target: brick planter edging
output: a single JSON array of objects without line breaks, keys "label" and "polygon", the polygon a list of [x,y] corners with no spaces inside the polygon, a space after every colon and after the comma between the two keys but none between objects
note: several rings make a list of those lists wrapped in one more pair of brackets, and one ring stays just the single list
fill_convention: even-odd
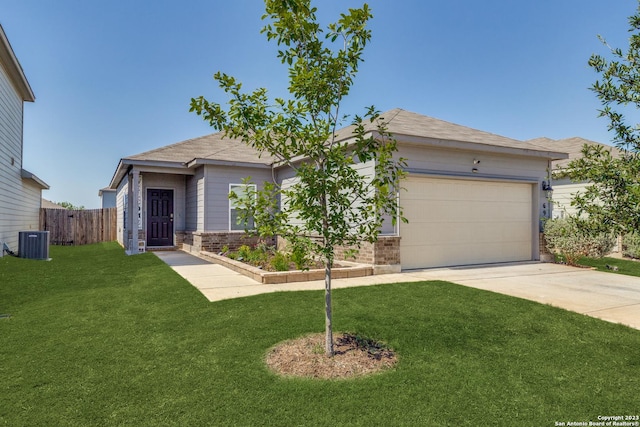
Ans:
[{"label": "brick planter edging", "polygon": [[[260,269],[235,260],[206,251],[199,251],[202,256],[209,258],[215,262],[252,279],[263,284],[276,284],[308,281],[323,280],[326,272],[322,269],[315,269],[306,271],[300,270],[277,272],[264,271]],[[336,279],[361,277],[373,275],[373,266],[367,265],[353,265],[353,266],[333,268],[331,278]]]}]

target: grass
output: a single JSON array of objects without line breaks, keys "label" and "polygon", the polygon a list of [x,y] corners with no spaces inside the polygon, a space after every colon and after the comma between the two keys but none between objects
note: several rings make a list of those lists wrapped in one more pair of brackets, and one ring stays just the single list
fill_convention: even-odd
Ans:
[{"label": "grass", "polygon": [[[597,259],[584,257],[579,260],[577,264],[594,267],[599,271],[611,272],[621,274],[640,277],[640,262],[627,259],[605,257]],[[619,268],[614,271],[613,269],[607,268],[607,265]]]},{"label": "grass", "polygon": [[598,415],[638,413],[640,331],[539,304],[443,282],[423,282],[334,290],[334,329],[352,331],[387,342],[401,356],[398,366],[391,371],[361,379],[334,381],[280,378],[268,371],[263,362],[265,351],[280,341],[323,330],[323,292],[285,292],[211,303],[151,253],[127,257],[115,243],[81,247],[51,247],[52,262],[0,258],[0,314],[11,314],[9,319],[0,319],[0,425],[22,426],[295,425],[428,425],[552,425],[556,422],[597,420]]}]

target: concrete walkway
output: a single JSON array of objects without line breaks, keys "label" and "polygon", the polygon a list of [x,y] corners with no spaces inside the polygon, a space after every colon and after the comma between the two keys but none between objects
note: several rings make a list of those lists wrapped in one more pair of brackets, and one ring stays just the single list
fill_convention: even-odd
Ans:
[{"label": "concrete walkway", "polygon": [[[399,273],[348,279],[333,279],[332,289],[339,288],[431,280],[444,280],[467,286],[522,298],[562,308],[608,321],[640,329],[640,278],[548,263],[529,262],[521,263],[415,270]],[[324,290],[324,281],[317,281],[264,285],[226,268],[182,251],[169,252],[155,252],[157,256],[202,292],[209,302],[280,291]]]}]

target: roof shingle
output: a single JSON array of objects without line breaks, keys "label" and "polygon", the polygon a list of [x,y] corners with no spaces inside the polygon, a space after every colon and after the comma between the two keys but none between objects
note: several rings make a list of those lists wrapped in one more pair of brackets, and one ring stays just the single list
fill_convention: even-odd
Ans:
[{"label": "roof shingle", "polygon": [[[388,130],[400,141],[402,136],[422,138],[443,141],[451,141],[526,150],[563,152],[564,150],[549,149],[544,147],[456,124],[400,109],[394,109],[381,114],[387,123]],[[223,133],[217,133],[191,139],[124,158],[123,160],[138,161],[161,161],[181,163],[185,164],[195,159],[200,159],[261,164],[272,164],[275,159],[266,153],[262,153],[238,140],[224,137]],[[346,140],[353,137],[354,126],[350,125],[337,131],[336,136],[338,140]],[[376,124],[367,122],[365,126],[366,131],[376,131]]]},{"label": "roof shingle", "polygon": [[618,148],[579,137],[573,137],[559,140],[555,140],[545,137],[535,138],[526,142],[548,150],[565,152],[569,154],[569,159],[557,160],[553,162],[553,169],[561,169],[567,167],[571,160],[582,157],[582,149],[585,144],[601,146],[609,150],[611,154],[614,158],[618,158],[623,154]]},{"label": "roof shingle", "polygon": [[271,164],[274,159],[265,153],[261,154],[255,149],[238,140],[224,137],[223,133],[215,133],[208,135],[191,139],[166,146],[124,158],[125,160],[144,161],[162,161],[184,163],[197,159],[219,160],[233,162],[241,162],[261,164]]}]

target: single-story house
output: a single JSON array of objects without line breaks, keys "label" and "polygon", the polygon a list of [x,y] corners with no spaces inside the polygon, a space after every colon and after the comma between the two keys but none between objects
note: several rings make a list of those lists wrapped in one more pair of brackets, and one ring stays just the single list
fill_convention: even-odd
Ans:
[{"label": "single-story house", "polygon": [[[582,138],[577,137],[555,140],[546,137],[542,137],[526,141],[547,150],[566,152],[569,158],[554,160],[552,163],[552,171],[559,171],[566,168],[571,161],[582,157],[582,150],[585,145],[599,146],[604,148],[609,151],[614,158],[619,158],[622,153],[618,148]],[[552,178],[551,185],[553,191],[552,202],[552,218],[563,218],[577,214],[577,209],[573,206],[571,206],[571,202],[575,195],[584,191],[585,187],[589,185],[589,182],[574,182],[567,178]]]},{"label": "single-story house", "polygon": [[41,201],[41,208],[46,209],[66,209],[64,206],[43,198]]},{"label": "single-story house", "polygon": [[[399,155],[407,160],[407,177],[399,194],[399,201],[409,222],[386,227],[375,244],[363,245],[357,260],[392,270],[533,260],[540,258],[540,220],[549,214],[549,203],[544,190],[552,161],[568,157],[564,153],[399,109],[393,109],[382,114],[398,143]],[[224,245],[234,246],[244,243],[244,233],[235,222],[235,208],[228,198],[230,190],[241,191],[243,177],[251,176],[257,185],[273,180],[280,182],[289,178],[289,172],[278,167],[269,156],[260,154],[244,144],[217,133],[170,145],[121,159],[108,188],[117,190],[118,240],[130,252],[157,247],[179,247],[194,251],[206,250],[216,252]],[[339,138],[353,138],[348,127],[338,132]],[[363,173],[373,173],[374,167],[365,164],[358,169]],[[368,124],[368,132],[375,136],[376,128]]]},{"label": "single-story house", "polygon": [[99,196],[101,200],[101,208],[105,209],[108,208],[112,208],[116,207],[116,190],[108,188],[103,188],[99,190],[98,196]]},{"label": "single-story house", "polygon": [[50,188],[47,184],[35,175],[23,168],[23,130],[24,102],[35,102],[35,96],[1,25],[0,26],[0,257],[5,253],[5,249],[14,252],[18,251],[19,231],[38,230],[42,194],[42,190]]}]

